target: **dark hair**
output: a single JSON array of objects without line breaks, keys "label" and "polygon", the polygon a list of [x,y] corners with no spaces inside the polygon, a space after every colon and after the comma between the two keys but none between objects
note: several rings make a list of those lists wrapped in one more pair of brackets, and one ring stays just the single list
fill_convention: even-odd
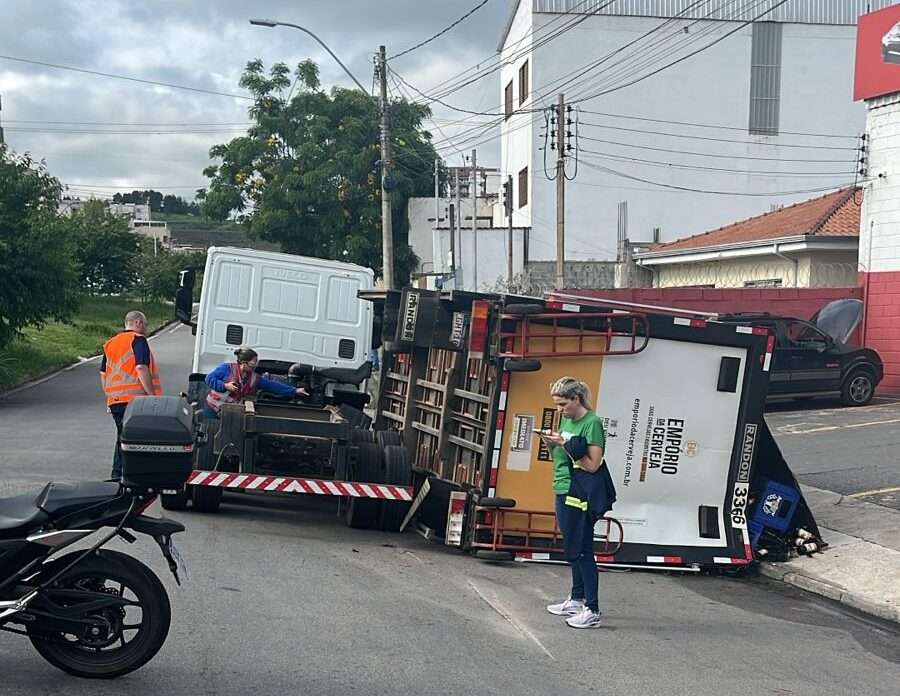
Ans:
[{"label": "dark hair", "polygon": [[248,363],[259,357],[256,351],[247,347],[243,347],[233,351],[238,363]]}]

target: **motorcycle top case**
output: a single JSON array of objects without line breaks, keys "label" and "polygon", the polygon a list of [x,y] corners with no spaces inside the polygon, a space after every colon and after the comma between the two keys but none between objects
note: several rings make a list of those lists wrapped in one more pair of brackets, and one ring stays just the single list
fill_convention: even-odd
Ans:
[{"label": "motorcycle top case", "polygon": [[146,396],[137,398],[130,402],[124,415],[121,437],[121,444],[123,463],[123,483],[133,486],[160,489],[175,489],[184,485],[193,467],[193,433],[191,412],[186,401],[180,397],[166,396]]}]

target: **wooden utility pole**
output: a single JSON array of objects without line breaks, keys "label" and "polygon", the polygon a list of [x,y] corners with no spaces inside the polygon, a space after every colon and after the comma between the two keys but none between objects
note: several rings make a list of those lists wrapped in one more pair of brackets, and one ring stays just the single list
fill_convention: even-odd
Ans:
[{"label": "wooden utility pole", "polygon": [[566,132],[564,95],[558,95],[557,114],[557,170],[556,175],[557,197],[557,228],[556,289],[565,289],[565,179]]},{"label": "wooden utility pole", "polygon": [[472,169],[470,185],[470,195],[472,199],[472,223],[473,253],[473,291],[477,292],[478,288],[477,252],[478,248],[477,229],[477,152],[474,148],[472,151]]},{"label": "wooden utility pole", "polygon": [[514,273],[513,268],[513,203],[512,199],[513,183],[513,178],[509,174],[506,187],[505,210],[508,220],[508,274],[508,284],[511,288]]},{"label": "wooden utility pole", "polygon": [[378,59],[378,67],[380,90],[381,130],[380,128],[382,173],[381,180],[383,268],[383,280],[385,288],[389,290],[394,289],[394,262],[392,228],[392,197],[393,179],[390,172],[391,164],[390,122],[389,105],[387,91],[387,62],[385,48],[382,44],[379,48]]},{"label": "wooden utility pole", "polygon": [[[462,217],[460,191],[459,168],[454,168],[454,192],[456,217],[451,227],[451,253],[453,269],[455,274],[457,268],[456,253],[457,246],[456,246],[457,237],[460,244],[460,253],[462,244],[461,234],[458,238],[457,231],[462,229]],[[454,281],[457,279],[454,274]]]}]

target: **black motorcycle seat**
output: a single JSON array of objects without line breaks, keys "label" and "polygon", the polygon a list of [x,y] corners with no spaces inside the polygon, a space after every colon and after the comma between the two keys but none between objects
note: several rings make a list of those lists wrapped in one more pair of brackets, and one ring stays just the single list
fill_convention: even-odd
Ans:
[{"label": "black motorcycle seat", "polygon": [[16,536],[22,529],[33,529],[38,527],[50,517],[38,504],[45,493],[50,484],[47,484],[42,490],[12,497],[0,498],[0,540]]},{"label": "black motorcycle seat", "polygon": [[58,517],[74,510],[114,499],[120,495],[121,485],[117,482],[85,482],[67,483],[51,482],[43,491],[38,503],[39,507],[52,517]]}]

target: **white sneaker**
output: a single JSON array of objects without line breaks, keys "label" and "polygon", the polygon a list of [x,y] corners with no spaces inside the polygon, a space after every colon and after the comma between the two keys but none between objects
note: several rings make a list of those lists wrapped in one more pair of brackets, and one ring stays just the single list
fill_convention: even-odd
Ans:
[{"label": "white sneaker", "polygon": [[548,605],[546,608],[549,613],[559,616],[574,616],[581,612],[585,606],[583,600],[567,598],[566,600],[560,603]]},{"label": "white sneaker", "polygon": [[594,612],[584,605],[580,612],[572,616],[566,620],[566,624],[573,628],[587,629],[588,628],[599,628],[601,624],[601,617],[600,613]]}]

